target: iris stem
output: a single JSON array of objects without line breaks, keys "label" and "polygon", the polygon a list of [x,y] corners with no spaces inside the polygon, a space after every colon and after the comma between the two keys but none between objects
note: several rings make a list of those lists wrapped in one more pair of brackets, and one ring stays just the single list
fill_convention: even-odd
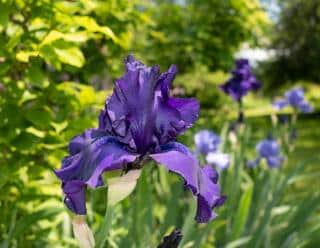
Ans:
[{"label": "iris stem", "polygon": [[107,203],[106,210],[103,222],[96,236],[96,246],[97,248],[101,248],[105,247],[105,244],[107,240],[108,235],[112,225],[112,216],[114,212],[114,207],[108,204]]},{"label": "iris stem", "polygon": [[244,118],[243,105],[242,100],[241,98],[238,102],[238,118],[237,122],[241,124],[244,122]]}]

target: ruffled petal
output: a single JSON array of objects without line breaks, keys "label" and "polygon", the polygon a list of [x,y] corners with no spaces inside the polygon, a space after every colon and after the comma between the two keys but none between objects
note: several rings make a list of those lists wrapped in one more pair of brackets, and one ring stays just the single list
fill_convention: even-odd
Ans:
[{"label": "ruffled petal", "polygon": [[62,168],[55,171],[56,175],[61,179],[63,190],[65,194],[65,203],[70,210],[78,214],[85,214],[85,190],[87,186],[94,188],[104,185],[101,175],[106,171],[123,169],[125,165],[135,160],[138,156],[130,151],[117,140],[113,137],[102,135],[103,132],[96,130],[88,130],[80,136],[74,138],[71,142],[69,147],[71,155],[66,157],[62,162]]},{"label": "ruffled petal", "polygon": [[150,157],[170,171],[180,175],[184,179],[186,187],[191,190],[193,194],[197,197],[198,204],[196,218],[197,222],[208,222],[214,218],[215,214],[212,209],[215,207],[220,206],[223,202],[223,198],[220,194],[220,188],[217,183],[218,179],[218,174],[212,167],[208,166],[201,168],[196,159],[188,150],[188,149],[181,144],[177,143],[171,143],[163,147],[162,151],[158,153],[149,155]]},{"label": "ruffled petal", "polygon": [[169,92],[171,84],[175,77],[177,71],[175,66],[171,66],[167,72],[160,74],[158,66],[147,67],[129,55],[126,62],[126,71],[125,75],[116,81],[113,93],[106,103],[105,109],[101,114],[99,118],[99,127],[111,134],[119,137],[119,139],[141,154],[152,151],[161,145],[173,140],[181,133],[191,126],[198,117],[199,107],[199,103],[194,99],[183,99],[170,97]]},{"label": "ruffled petal", "polygon": [[177,72],[177,68],[174,65],[169,68],[169,70],[161,75],[158,81],[158,85],[156,93],[155,104],[157,110],[155,131],[156,129],[156,135],[161,145],[173,140],[180,134],[188,128],[190,128],[197,119],[198,118],[200,106],[198,101],[193,98],[183,99],[185,98],[174,98],[169,95],[171,86]]}]

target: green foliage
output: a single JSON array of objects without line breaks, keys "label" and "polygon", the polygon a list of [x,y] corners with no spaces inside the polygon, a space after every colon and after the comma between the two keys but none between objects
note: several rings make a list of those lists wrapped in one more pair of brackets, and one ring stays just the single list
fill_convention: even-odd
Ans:
[{"label": "green foliage", "polygon": [[[105,47],[117,47],[118,51],[122,51],[123,47],[120,41],[109,26],[97,23],[96,12],[104,3],[85,1],[74,2],[62,1],[25,1],[1,0],[0,5],[0,114],[1,118],[0,131],[1,135],[0,144],[2,151],[0,155],[1,173],[1,190],[6,193],[0,199],[1,208],[0,219],[0,240],[4,240],[3,247],[21,246],[41,246],[50,242],[56,242],[61,239],[61,234],[54,230],[62,228],[63,221],[60,217],[63,213],[62,209],[60,188],[52,169],[59,167],[60,161],[66,151],[66,144],[71,137],[89,127],[95,126],[97,113],[102,106],[107,92],[98,92],[91,86],[79,83],[87,83],[88,78],[104,73],[103,71],[91,70],[86,67],[87,63],[101,55],[99,49],[94,52],[90,51],[92,47],[103,43]],[[38,210],[39,206],[44,199],[55,204]],[[49,219],[59,220],[47,224]],[[105,13],[111,16],[107,9]],[[68,241],[58,241],[62,244]]]},{"label": "green foliage", "polygon": [[279,86],[279,83],[290,81],[305,80],[319,82],[320,78],[318,71],[319,66],[320,42],[320,4],[318,0],[311,0],[307,1],[301,0],[282,0],[277,2],[281,10],[279,19],[275,25],[272,34],[272,41],[271,48],[277,51],[275,58],[263,64],[263,75],[267,84],[274,86]]},{"label": "green foliage", "polygon": [[[77,1],[51,0],[0,0],[0,120],[0,164],[1,168],[0,179],[0,247],[77,247],[72,234],[70,217],[63,206],[60,185],[52,169],[60,167],[61,160],[67,151],[67,143],[75,135],[90,127],[97,126],[97,116],[114,81],[123,71],[122,59],[131,51],[148,63],[158,63],[165,68],[172,63],[178,64],[180,71],[173,94],[195,96],[200,100],[202,108],[201,117],[196,128],[208,128],[220,126],[235,115],[231,100],[223,95],[216,87],[229,76],[222,70],[229,69],[235,52],[243,42],[259,45],[269,21],[256,0],[205,1],[81,0]],[[155,247],[164,235],[176,227],[181,228],[184,236],[181,247],[209,247],[218,246],[235,247],[261,244],[261,240],[269,240],[271,245],[300,246],[316,243],[319,232],[319,216],[312,212],[316,207],[317,195],[309,195],[303,181],[315,179],[316,166],[305,168],[305,173],[291,174],[295,163],[277,175],[262,169],[251,174],[244,167],[246,150],[255,138],[250,135],[261,132],[260,124],[253,125],[254,130],[243,135],[241,145],[233,151],[227,141],[224,149],[230,149],[234,155],[233,165],[228,172],[222,172],[223,192],[229,195],[228,204],[218,211],[219,217],[208,225],[197,225],[194,221],[195,203],[190,194],[184,190],[178,177],[150,164],[145,168],[134,193],[111,211],[106,211],[106,187],[88,193],[88,220],[98,237],[97,242],[100,247]],[[244,103],[246,108],[265,106],[267,101],[250,97]],[[192,132],[181,138],[192,148]],[[311,91],[310,99],[319,99],[316,91]],[[274,190],[280,191],[278,199],[272,200]],[[309,212],[303,208],[303,202],[308,206]],[[298,191],[301,204],[295,198]],[[308,133],[307,142],[312,139]],[[223,114],[217,114],[216,108]],[[299,159],[304,156],[304,149]]]},{"label": "green foliage", "polygon": [[[185,4],[172,4],[172,1],[155,1],[157,6],[151,9],[151,15],[155,20],[148,38],[145,48],[144,56],[154,63],[160,63],[160,65],[167,65],[173,63],[178,64],[181,72],[189,70],[200,64],[205,65],[211,69],[229,69],[233,62],[234,57],[234,53],[238,50],[241,43],[245,41],[256,45],[270,23],[265,13],[261,8],[258,1],[239,0],[225,1],[215,0],[201,1],[187,0]],[[165,18],[162,16],[165,12]],[[156,58],[153,54],[157,54]]]}]

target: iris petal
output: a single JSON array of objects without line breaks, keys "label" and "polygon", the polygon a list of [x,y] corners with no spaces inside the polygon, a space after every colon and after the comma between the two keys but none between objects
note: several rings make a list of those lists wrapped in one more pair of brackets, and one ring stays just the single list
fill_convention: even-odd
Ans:
[{"label": "iris petal", "polygon": [[158,66],[147,67],[140,62],[129,56],[126,61],[126,71],[125,75],[116,81],[113,93],[106,103],[105,110],[101,113],[98,126],[111,134],[119,137],[121,141],[129,145],[139,153],[144,154],[152,150],[157,148],[161,145],[173,140],[193,124],[198,117],[199,107],[198,101],[194,99],[171,98],[169,94],[170,87],[175,77],[177,71],[175,66],[171,66],[167,72],[160,74]]},{"label": "iris petal", "polygon": [[206,157],[206,159],[207,163],[216,165],[216,166],[222,170],[227,168],[229,166],[230,162],[230,156],[227,154],[222,153],[218,152],[210,152]]},{"label": "iris petal", "polygon": [[181,144],[177,143],[172,143],[165,146],[161,152],[155,154],[151,154],[150,157],[168,170],[181,176],[184,180],[187,188],[190,189],[197,198],[198,207],[197,208],[196,220],[199,222],[208,222],[214,218],[215,214],[212,209],[215,207],[219,206],[224,202],[223,198],[220,194],[220,188],[217,183],[218,179],[218,174],[212,167],[208,166],[201,168],[198,163],[198,162],[188,150],[188,149]]},{"label": "iris petal", "polygon": [[[266,159],[268,166],[272,168],[279,167],[282,163],[284,159],[283,158],[280,154],[280,147],[276,140],[272,139],[269,138],[261,141],[257,144],[256,149],[259,155],[259,158],[263,158]],[[251,163],[252,167],[254,167],[254,163]]]},{"label": "iris petal", "polygon": [[56,175],[61,179],[63,190],[65,194],[65,203],[70,210],[78,214],[85,214],[85,190],[87,186],[94,188],[104,185],[101,175],[106,171],[122,169],[126,164],[134,161],[137,156],[123,146],[116,138],[104,135],[103,137],[100,131],[92,129],[86,131],[80,136],[74,138],[70,144],[70,156],[68,156],[63,160],[61,169],[55,171]]}]

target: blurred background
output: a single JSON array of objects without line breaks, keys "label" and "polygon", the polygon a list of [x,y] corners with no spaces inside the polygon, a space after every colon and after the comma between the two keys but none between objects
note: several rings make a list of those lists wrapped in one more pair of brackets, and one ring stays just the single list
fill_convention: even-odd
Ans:
[{"label": "blurred background", "polygon": [[[173,94],[180,96],[196,96],[202,104],[199,122],[181,139],[193,149],[193,134],[202,128],[214,129],[219,133],[226,123],[236,119],[236,106],[229,97],[224,95],[217,87],[229,78],[235,58],[247,58],[253,67],[257,77],[263,84],[263,89],[245,98],[244,107],[248,121],[252,126],[252,135],[247,143],[253,154],[256,141],[266,136],[270,127],[271,101],[289,88],[298,85],[305,89],[307,98],[316,109],[312,114],[301,115],[298,124],[299,129],[295,152],[291,154],[290,161],[298,162],[318,154],[320,150],[319,110],[320,104],[320,0],[314,0],[151,0],[81,0],[77,1],[43,0],[0,0],[0,190],[0,247],[76,247],[70,226],[70,219],[63,205],[59,182],[52,170],[60,167],[60,161],[67,153],[66,145],[70,138],[88,128],[97,126],[97,116],[112,88],[114,80],[124,73],[123,59],[130,53],[149,65],[160,64],[162,72],[172,64],[177,64],[179,72],[174,84]],[[223,223],[222,217],[204,231],[204,227],[191,224],[194,210],[188,193],[184,193],[178,178],[155,171],[150,171],[150,177],[145,177],[139,184],[135,193],[119,205],[114,217],[114,223],[106,247],[154,247],[164,234],[175,226],[194,234],[183,241],[183,247],[241,247],[242,242],[227,246],[233,240],[216,232]],[[300,196],[319,192],[320,161],[313,161],[303,168],[303,174],[296,184],[285,193],[300,204]],[[105,189],[88,194],[89,220],[96,230],[103,219],[105,207]],[[300,246],[292,246],[286,242],[283,247],[320,247],[319,209],[313,216],[313,224],[307,224],[312,229],[303,237],[309,241]],[[287,235],[299,234],[307,220],[301,215],[299,221],[301,225]],[[275,242],[270,238],[270,247],[279,247]],[[151,203],[153,207],[146,211],[141,211]],[[149,181],[160,181],[149,187]],[[179,203],[175,202],[177,195],[181,196]],[[220,244],[217,240],[221,235],[223,240]],[[296,165],[288,163],[288,167]],[[171,213],[167,209],[175,209]],[[254,247],[264,247],[260,244]]]}]

